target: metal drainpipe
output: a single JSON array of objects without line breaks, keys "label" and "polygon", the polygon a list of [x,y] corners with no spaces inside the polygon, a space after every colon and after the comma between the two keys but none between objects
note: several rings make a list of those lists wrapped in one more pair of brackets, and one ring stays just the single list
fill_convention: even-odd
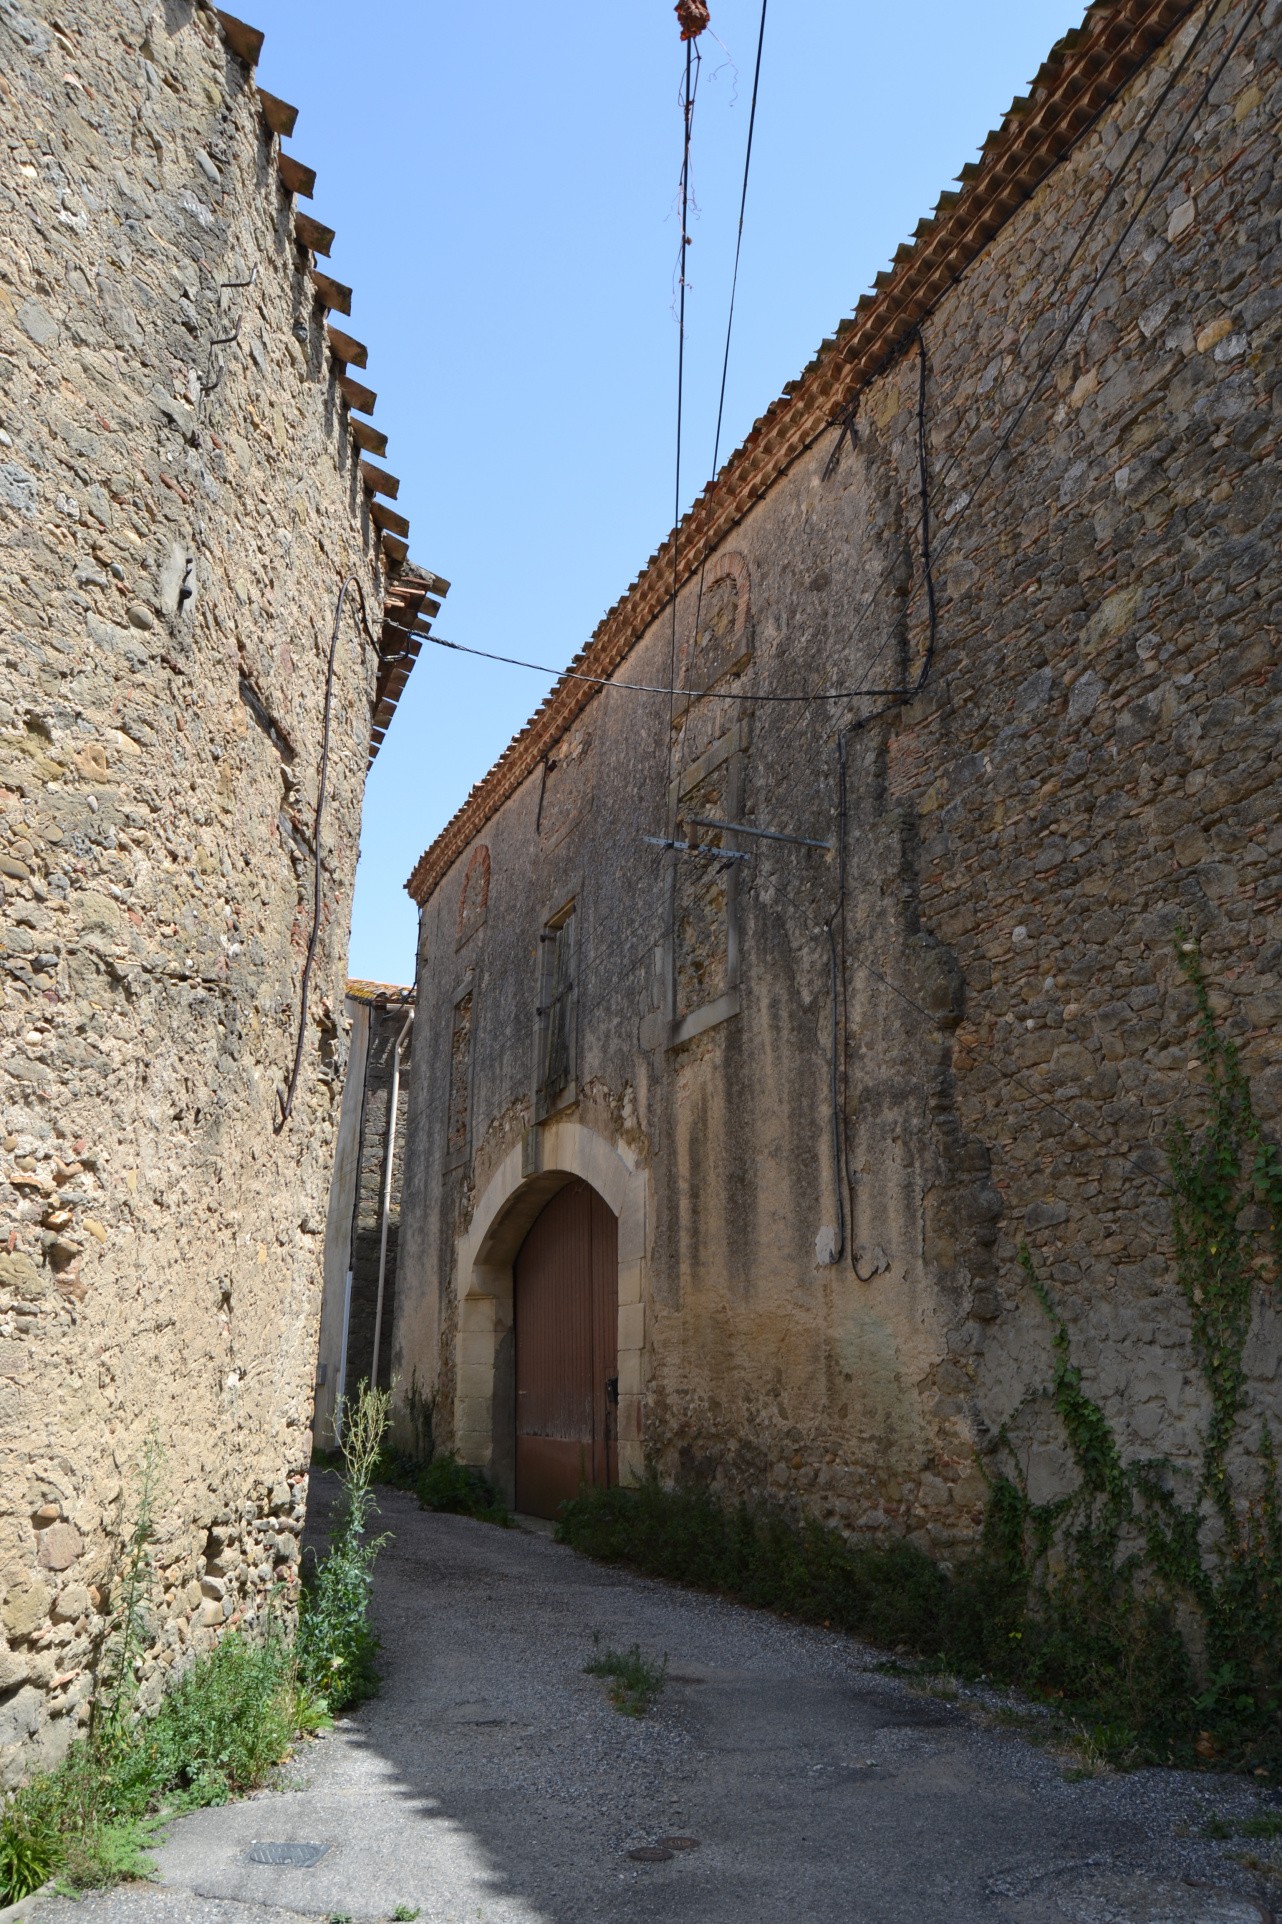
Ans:
[{"label": "metal drainpipe", "polygon": [[401,1058],[403,1048],[414,1020],[414,1011],[412,1007],[408,1012],[394,1048],[385,1167],[381,1211],[380,1252],[373,1345],[370,1374],[370,1389],[377,1388],[384,1301],[391,1193],[397,1126],[397,1115]]}]

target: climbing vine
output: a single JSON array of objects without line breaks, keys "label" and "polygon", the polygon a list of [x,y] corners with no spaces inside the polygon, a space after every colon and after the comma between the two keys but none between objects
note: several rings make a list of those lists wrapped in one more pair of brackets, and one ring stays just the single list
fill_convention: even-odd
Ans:
[{"label": "climbing vine", "polygon": [[1166,1138],[1175,1281],[1189,1305],[1192,1356],[1206,1389],[1209,1410],[1198,1472],[1185,1474],[1164,1458],[1125,1462],[1104,1410],[1088,1395],[1072,1358],[1069,1331],[1025,1246],[1018,1257],[1030,1286],[1053,1326],[1054,1369],[1047,1393],[1060,1421],[1078,1481],[1070,1494],[1035,1505],[1016,1469],[992,1476],[987,1545],[1022,1589],[1021,1671],[1117,1718],[1120,1738],[1133,1734],[1148,1753],[1163,1734],[1171,1756],[1191,1754],[1282,1771],[1282,1520],[1275,1441],[1266,1420],[1250,1435],[1245,1350],[1258,1288],[1275,1286],[1282,1271],[1282,1156],[1260,1127],[1236,1046],[1217,1023],[1197,945],[1180,936],[1176,956],[1195,998],[1197,1049],[1205,1077],[1206,1115],[1197,1129],[1177,1120]]},{"label": "climbing vine", "polygon": [[1228,1530],[1234,1519],[1226,1458],[1246,1395],[1243,1357],[1256,1282],[1276,1283],[1282,1263],[1282,1154],[1262,1135],[1235,1044],[1217,1027],[1197,945],[1181,938],[1177,950],[1180,966],[1196,998],[1200,1057],[1206,1074],[1210,1118],[1196,1139],[1179,1120],[1167,1135],[1174,1244],[1178,1280],[1192,1312],[1192,1341],[1197,1362],[1210,1392],[1212,1413],[1205,1442],[1203,1482]]}]

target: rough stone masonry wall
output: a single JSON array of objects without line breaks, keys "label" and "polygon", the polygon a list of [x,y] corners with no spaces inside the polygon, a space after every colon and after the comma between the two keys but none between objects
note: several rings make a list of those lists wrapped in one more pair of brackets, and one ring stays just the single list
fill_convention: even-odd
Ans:
[{"label": "rough stone masonry wall", "polygon": [[[373,1381],[374,1336],[378,1315],[378,1283],[382,1242],[382,1203],[387,1164],[389,1117],[394,1054],[406,1022],[407,1009],[400,1004],[371,1006],[355,1199],[351,1231],[352,1280],[345,1394],[354,1397],[362,1381]],[[406,1072],[411,1053],[407,1044],[398,1089],[396,1138],[393,1146],[382,1323],[380,1331],[377,1385],[385,1389],[390,1385],[408,1084]]]},{"label": "rough stone masonry wall", "polygon": [[[1087,1390],[1101,1400],[1127,1454],[1196,1461],[1205,1408],[1173,1267],[1161,1145],[1172,1117],[1198,1113],[1191,1002],[1173,953],[1178,924],[1201,936],[1217,1006],[1241,1048],[1267,1128],[1282,1125],[1279,583],[1280,34],[1277,5],[1258,11],[1150,201],[1140,200],[1248,8],[1222,6],[1164,97],[1206,14],[1198,7],[928,315],[925,421],[939,604],[932,672],[915,701],[742,708],[710,697],[670,723],[667,702],[606,690],[462,853],[423,905],[397,1338],[398,1372],[437,1371],[441,1423],[500,1383],[502,1222],[472,1273],[458,1256],[516,1148],[532,1180],[562,1121],[530,1127],[540,927],[570,895],[578,900],[576,1120],[650,1176],[641,1301],[620,1315],[621,1338],[644,1328],[639,1390],[645,1449],[661,1469],[798,1504],[850,1531],[896,1530],[944,1546],[974,1534],[986,1495],[978,1459],[1011,1417],[1035,1497],[1057,1489],[1065,1459],[1043,1391],[1054,1367],[1048,1325],[1021,1278],[1016,1246],[1026,1236],[1068,1322]],[[907,333],[898,358],[860,393],[853,439],[830,428],[747,512],[707,570],[748,598],[733,620],[718,608],[692,657],[740,691],[907,687],[920,673],[929,644],[920,539],[917,344]],[[845,912],[835,854],[746,840],[738,870],[739,1011],[674,1042],[661,986],[671,965],[720,994],[729,976],[712,939],[728,876],[682,871],[671,927],[671,861],[642,840],[673,824],[667,796],[710,746],[739,743],[741,794],[713,763],[694,783],[705,812],[834,843],[840,838],[836,730],[848,731]],[[1280,1417],[1279,1310],[1262,1290],[1246,1354],[1252,1448],[1261,1411]],[[833,1146],[831,918],[839,949],[838,1046],[846,1249],[841,1246]],[[618,668],[621,680],[664,683],[671,641],[665,614]],[[489,893],[483,921],[459,907],[483,842]],[[679,599],[679,660],[687,663],[698,586]],[[456,1008],[470,984],[469,1062],[458,1072]],[[1101,274],[1079,331],[1056,353],[1068,314]],[[490,1291],[496,1307],[459,1330],[462,1299]],[[450,1155],[453,1094],[464,1097],[463,1154]]]},{"label": "rough stone masonry wall", "polygon": [[311,845],[329,638],[340,581],[355,570],[377,633],[381,580],[311,291],[253,86],[207,10],[132,0],[3,0],[0,4],[0,605],[0,880],[3,886],[3,1235],[0,1260],[0,1782],[61,1749],[83,1718],[111,1594],[112,1550],[135,1517],[148,1436],[160,1447],[152,1634],[142,1690],[153,1702],[168,1668],[294,1577],[310,1453],[309,1415],[328,1166],[344,1048],[337,1022],[376,664],[349,602],[338,646],[323,861],[325,906],[297,1104],[283,1134],[272,1133],[294,1048],[312,877]]}]

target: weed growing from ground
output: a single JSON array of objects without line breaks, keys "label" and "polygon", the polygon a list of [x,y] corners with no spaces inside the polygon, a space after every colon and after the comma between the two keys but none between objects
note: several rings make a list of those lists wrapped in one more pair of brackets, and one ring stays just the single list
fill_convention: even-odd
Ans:
[{"label": "weed growing from ground", "polygon": [[1268,1812],[1240,1820],[1214,1816],[1202,1826],[1202,1835],[1207,1838],[1222,1841],[1238,1837],[1262,1840],[1274,1840],[1282,1837],[1282,1812]]},{"label": "weed growing from ground", "polygon": [[437,1454],[418,1476],[414,1485],[422,1507],[429,1510],[464,1515],[510,1528],[512,1519],[501,1497],[481,1470],[461,1463],[453,1452]]},{"label": "weed growing from ground", "polygon": [[372,1485],[388,1423],[390,1394],[362,1384],[354,1402],[347,1408],[342,1426],[342,1492],[330,1544],[322,1556],[309,1555],[303,1575],[296,1649],[299,1676],[310,1690],[323,1699],[333,1712],[370,1698],[376,1692],[378,1639],[369,1620],[375,1561],[388,1536],[369,1536],[370,1517],[377,1511]]},{"label": "weed growing from ground", "polygon": [[135,1519],[111,1590],[119,1599],[98,1667],[89,1731],[55,1770],[39,1775],[0,1805],[0,1903],[15,1902],[53,1879],[70,1888],[92,1887],[151,1872],[147,1849],[160,1823],[181,1810],[218,1803],[260,1785],[288,1753],[294,1738],[327,1726],[330,1713],[373,1693],[377,1642],[368,1619],[374,1561],[385,1539],[367,1534],[374,1503],[370,1485],[387,1421],[388,1397],[362,1389],[344,1426],[342,1499],[331,1547],[307,1569],[294,1648],[278,1623],[257,1639],[233,1630],[182,1672],[152,1717],[139,1715],[136,1677],[145,1639],[144,1607],[152,1579],[150,1547],[160,1456],[154,1440],[147,1446]]},{"label": "weed growing from ground", "polygon": [[612,1679],[609,1695],[611,1703],[624,1715],[641,1718],[651,1709],[665,1685],[668,1661],[666,1654],[658,1665],[647,1658],[635,1642],[627,1652],[600,1648],[599,1637],[593,1637],[598,1653],[583,1666],[586,1674]]},{"label": "weed growing from ground", "polygon": [[1237,1853],[1236,1860],[1242,1867],[1260,1878],[1277,1881],[1282,1879],[1282,1865],[1275,1860],[1261,1857],[1253,1853]]},{"label": "weed growing from ground", "polygon": [[138,1713],[136,1669],[143,1646],[142,1611],[150,1580],[150,1540],[160,1453],[152,1442],[144,1460],[136,1521],[124,1548],[115,1588],[119,1598],[106,1648],[102,1651],[89,1730],[53,1771],[42,1773],[8,1797],[0,1810],[0,1903],[16,1902],[52,1879],[69,1888],[89,1888],[152,1872],[147,1850],[164,1818],[186,1809],[217,1803],[262,1783],[301,1731],[315,1730],[328,1720],[323,1707],[301,1682],[284,1633],[278,1625],[257,1641],[233,1630],[187,1667],[150,1718]]},{"label": "weed growing from ground", "polygon": [[392,1924],[412,1924],[421,1914],[419,1908],[400,1903],[391,1914]]}]

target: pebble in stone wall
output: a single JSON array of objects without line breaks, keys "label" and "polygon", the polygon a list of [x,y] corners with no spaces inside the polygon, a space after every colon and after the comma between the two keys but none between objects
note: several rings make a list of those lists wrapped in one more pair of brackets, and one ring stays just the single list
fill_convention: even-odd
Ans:
[{"label": "pebble in stone wall", "polygon": [[[3,1233],[0,1254],[0,1781],[60,1751],[83,1717],[112,1600],[113,1550],[134,1519],[149,1435],[159,1448],[152,1638],[143,1695],[154,1700],[168,1668],[226,1624],[252,1620],[296,1575],[310,1451],[309,1419],[328,1165],[343,1061],[343,965],[369,734],[383,578],[315,300],[257,93],[211,12],[188,2],[0,0],[0,915]],[[355,574],[337,641],[328,804],[320,836],[324,903],[298,1097],[288,1126],[275,1133],[299,1021],[301,964],[310,933],[314,829],[328,650],[340,582]]]}]

